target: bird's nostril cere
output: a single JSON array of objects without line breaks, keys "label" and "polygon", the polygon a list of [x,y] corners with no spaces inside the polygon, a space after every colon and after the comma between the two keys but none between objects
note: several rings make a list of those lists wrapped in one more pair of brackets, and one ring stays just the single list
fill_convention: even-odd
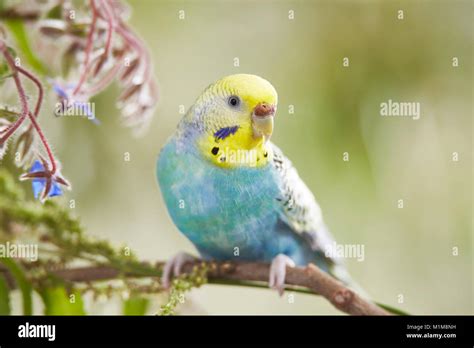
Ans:
[{"label": "bird's nostril cere", "polygon": [[255,107],[254,112],[254,113],[257,117],[258,116],[262,117],[274,114],[275,110],[274,106],[267,103],[260,103]]}]

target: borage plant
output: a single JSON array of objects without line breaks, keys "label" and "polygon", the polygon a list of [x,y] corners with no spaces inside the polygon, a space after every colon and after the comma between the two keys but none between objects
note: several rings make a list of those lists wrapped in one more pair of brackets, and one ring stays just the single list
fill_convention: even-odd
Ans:
[{"label": "borage plant", "polygon": [[[96,120],[90,100],[117,80],[121,90],[117,103],[125,125],[133,128],[136,133],[142,132],[150,122],[158,97],[149,53],[141,40],[126,23],[129,16],[129,9],[124,3],[114,0],[93,0],[78,6],[77,2],[56,0],[20,3],[7,8],[0,8],[0,14],[3,24],[0,28],[0,79],[1,95],[7,97],[14,91],[20,103],[20,111],[13,105],[6,104],[0,108],[0,160],[4,157],[8,144],[12,143],[17,165],[29,171],[20,176],[20,180],[32,180],[34,195],[43,202],[49,197],[62,194],[62,188],[70,188],[69,182],[62,176],[60,164],[52,150],[38,120],[41,113],[45,92],[44,81],[48,82],[47,90],[53,90],[58,99],[55,110],[57,115],[71,111],[80,113],[91,119]],[[40,38],[37,50],[32,50],[24,26],[25,21],[27,28]],[[45,68],[42,61],[60,61],[61,71]],[[35,98],[28,95],[25,82],[31,83],[37,90]],[[23,67],[23,56],[32,69]],[[16,41],[17,47],[13,48],[11,37]]]}]

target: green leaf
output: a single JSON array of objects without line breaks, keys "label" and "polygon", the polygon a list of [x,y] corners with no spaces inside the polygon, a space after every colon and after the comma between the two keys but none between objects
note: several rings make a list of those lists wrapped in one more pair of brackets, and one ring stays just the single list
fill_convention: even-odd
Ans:
[{"label": "green leaf", "polygon": [[75,291],[69,294],[63,286],[55,286],[51,287],[45,288],[40,291],[41,296],[45,305],[45,315],[85,315],[84,306],[81,294],[79,291]]},{"label": "green leaf", "polygon": [[125,301],[124,300],[123,307],[123,314],[126,315],[145,315],[149,305],[149,299],[142,297],[134,296],[136,297],[131,297]]},{"label": "green leaf", "polygon": [[13,259],[9,258],[0,258],[0,262],[2,262],[8,269],[14,278],[16,283],[22,294],[23,306],[23,315],[32,315],[32,288],[25,275],[23,270]]},{"label": "green leaf", "polygon": [[78,46],[77,42],[73,42],[65,51],[61,60],[62,61],[61,65],[62,73],[63,77],[67,78],[69,76],[69,72],[72,70],[73,66],[77,64],[76,59],[76,51],[78,50]]},{"label": "green leaf", "polygon": [[410,315],[410,314],[404,311],[394,307],[384,304],[377,302],[375,303],[380,307],[384,309],[392,314],[399,315],[407,316]]},{"label": "green leaf", "polygon": [[62,19],[62,17],[63,7],[61,3],[57,5],[52,7],[48,12],[46,15],[46,18],[51,19]]},{"label": "green leaf", "polygon": [[2,59],[0,62],[0,80],[2,80],[10,76],[11,76],[11,71],[5,59]]},{"label": "green leaf", "polygon": [[25,58],[28,64],[38,73],[44,76],[48,75],[48,71],[39,59],[31,49],[29,41],[23,22],[20,20],[13,19],[5,21],[6,25],[15,39],[17,46],[20,50]]},{"label": "green leaf", "polygon": [[87,37],[88,33],[89,25],[88,23],[71,23],[69,32],[70,34],[75,36],[84,38]]},{"label": "green leaf", "polygon": [[0,118],[2,118],[6,119],[10,121],[13,121],[19,117],[20,117],[20,114],[17,112],[10,110],[8,107],[4,106],[0,106]]},{"label": "green leaf", "polygon": [[[7,62],[2,55],[1,57],[0,55],[0,83],[4,82],[6,79],[13,76],[13,73],[10,67]],[[16,57],[17,55],[14,49],[10,47],[7,47],[7,48],[9,52],[12,57]]]},{"label": "green leaf", "polygon": [[9,288],[5,278],[1,276],[0,277],[0,315],[9,315],[11,311],[9,295]]}]

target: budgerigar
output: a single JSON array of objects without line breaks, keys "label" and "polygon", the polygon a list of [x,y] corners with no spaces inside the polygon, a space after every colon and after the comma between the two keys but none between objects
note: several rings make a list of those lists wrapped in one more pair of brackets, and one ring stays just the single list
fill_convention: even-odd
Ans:
[{"label": "budgerigar", "polygon": [[[159,185],[170,215],[179,230],[194,244],[202,258],[208,260],[260,261],[271,263],[269,285],[283,294],[287,266],[304,265],[315,263],[322,269],[343,278],[347,275],[341,262],[327,253],[333,244],[333,240],[324,224],[320,209],[312,193],[300,178],[292,164],[270,140],[272,134],[277,106],[277,92],[269,82],[258,76],[246,74],[239,74],[226,77],[210,85],[196,101],[180,122],[175,133],[162,149],[157,164],[157,174]],[[164,269],[162,282],[165,286],[169,286],[170,276],[179,274],[182,264],[192,258],[189,254],[180,253],[168,261]]]}]

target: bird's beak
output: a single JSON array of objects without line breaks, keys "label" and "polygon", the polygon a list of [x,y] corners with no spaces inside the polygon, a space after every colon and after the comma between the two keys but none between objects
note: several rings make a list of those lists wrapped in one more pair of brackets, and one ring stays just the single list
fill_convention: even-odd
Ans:
[{"label": "bird's beak", "polygon": [[266,142],[271,136],[273,131],[273,126],[274,122],[273,120],[276,110],[276,106],[263,102],[257,105],[254,109],[252,116],[252,122],[254,137],[259,138],[263,137]]}]

